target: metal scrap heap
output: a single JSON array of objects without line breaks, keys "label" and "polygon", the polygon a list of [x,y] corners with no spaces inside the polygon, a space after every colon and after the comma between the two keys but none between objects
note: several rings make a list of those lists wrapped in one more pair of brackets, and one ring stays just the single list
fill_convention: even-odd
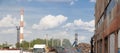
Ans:
[{"label": "metal scrap heap", "polygon": [[84,43],[80,43],[79,42],[78,47],[81,51],[81,53],[90,53],[90,48],[91,48],[90,44]]}]

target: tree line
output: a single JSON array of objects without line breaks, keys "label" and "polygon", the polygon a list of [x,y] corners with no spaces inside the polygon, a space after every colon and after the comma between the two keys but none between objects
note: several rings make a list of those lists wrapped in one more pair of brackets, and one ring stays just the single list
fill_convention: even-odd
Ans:
[{"label": "tree line", "polygon": [[[23,50],[27,50],[32,49],[35,44],[45,44],[49,47],[61,47],[59,46],[66,47],[71,47],[71,44],[69,40],[67,39],[63,39],[62,41],[59,39],[48,39],[50,40],[46,39],[48,40],[44,39],[36,38],[36,39],[29,41],[24,40],[23,42],[19,44],[20,43],[17,43],[15,44],[16,48],[20,48],[18,47],[25,49]],[[13,45],[7,43],[7,42],[2,44],[1,43],[0,48],[6,47],[9,47]]]}]

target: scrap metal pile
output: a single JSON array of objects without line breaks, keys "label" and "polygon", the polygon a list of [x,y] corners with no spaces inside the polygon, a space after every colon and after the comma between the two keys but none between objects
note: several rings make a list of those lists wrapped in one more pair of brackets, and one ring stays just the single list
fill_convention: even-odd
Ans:
[{"label": "scrap metal pile", "polygon": [[80,43],[79,42],[78,47],[81,51],[81,53],[90,53],[90,46],[91,48],[90,44],[84,43]]}]

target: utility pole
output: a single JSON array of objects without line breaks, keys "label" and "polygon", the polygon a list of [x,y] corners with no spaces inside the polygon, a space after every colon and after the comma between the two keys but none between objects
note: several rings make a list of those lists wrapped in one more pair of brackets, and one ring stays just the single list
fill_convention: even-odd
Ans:
[{"label": "utility pole", "polygon": [[30,49],[30,41],[29,43],[29,51]]},{"label": "utility pole", "polygon": [[46,44],[48,47],[48,34],[46,34]]},{"label": "utility pole", "polygon": [[19,39],[20,35],[20,26],[16,26],[17,32],[17,42],[18,50],[20,47],[20,37]]},{"label": "utility pole", "polygon": [[52,43],[52,48],[54,46],[53,39],[54,38],[51,39]]},{"label": "utility pole", "polygon": [[60,42],[61,42],[60,46],[61,45],[62,48],[62,42],[63,44],[62,40],[63,42],[62,38]]}]

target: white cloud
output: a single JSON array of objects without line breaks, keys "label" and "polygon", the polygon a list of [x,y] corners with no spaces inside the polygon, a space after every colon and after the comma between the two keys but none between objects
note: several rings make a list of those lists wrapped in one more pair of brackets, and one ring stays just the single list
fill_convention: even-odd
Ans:
[{"label": "white cloud", "polygon": [[3,29],[0,33],[4,34],[8,34],[17,33],[15,31],[17,30],[13,28],[10,29],[4,30]]},{"label": "white cloud", "polygon": [[68,23],[63,27],[73,27],[73,23]]},{"label": "white cloud", "polygon": [[51,15],[46,15],[48,16],[43,17],[38,24],[33,24],[32,28],[35,29],[41,29],[39,30],[50,29],[56,27],[60,25],[67,20],[67,17],[66,17],[62,15],[55,16]]},{"label": "white cloud", "polygon": [[33,1],[42,2],[57,2],[58,4],[58,2],[62,3],[65,2],[70,4],[71,5],[72,5],[77,1],[79,0],[26,0],[29,2]]},{"label": "white cloud", "polygon": [[[53,33],[49,34],[48,35],[48,39],[52,39],[50,38],[57,39],[69,39],[71,42],[72,44],[74,40],[74,36],[72,35],[70,35],[72,34],[66,31],[61,31],[63,30],[60,31],[54,31]],[[50,36],[49,37],[49,35],[50,35]]]},{"label": "white cloud", "polygon": [[[51,34],[51,36],[59,39],[63,39],[68,37],[69,35],[69,33],[65,31],[56,31],[58,32],[53,32],[55,33]],[[64,36],[64,37],[63,38],[63,36]]]},{"label": "white cloud", "polygon": [[[48,39],[54,38],[55,39],[69,39],[72,44],[75,40],[74,38],[75,36],[73,35],[76,35],[72,32],[62,31],[59,31],[55,32],[57,31],[53,32],[53,33],[48,35]],[[90,37],[88,36],[78,34],[78,42],[81,43],[79,42],[84,42],[89,43],[89,41],[88,41]],[[50,35],[50,36],[49,37],[49,35]]]},{"label": "white cloud", "polygon": [[[10,29],[5,29],[0,31],[1,34],[16,34],[17,32],[16,28],[8,28]],[[27,30],[25,28],[24,33],[25,34],[31,34],[33,32],[29,30]]]},{"label": "white cloud", "polygon": [[79,36],[79,40],[82,41],[86,39],[86,37],[84,36]]},{"label": "white cloud", "polygon": [[30,1],[34,1],[45,2],[66,2],[77,1],[75,0],[27,0]]},{"label": "white cloud", "polygon": [[27,29],[25,29],[24,32],[24,37],[25,39],[30,37],[32,33],[32,31]]},{"label": "white cloud", "polygon": [[[20,23],[20,19],[13,18],[13,16],[11,15],[7,15],[1,19],[0,20],[0,27],[13,27],[21,25],[18,23]],[[26,22],[24,22],[24,26],[26,26]]]},{"label": "white cloud", "polygon": [[88,21],[90,22],[85,22],[80,19],[79,20],[75,20],[74,23],[75,25],[80,27],[82,29],[89,30],[87,31],[93,32],[94,31],[94,27],[95,23],[94,25],[94,20]]},{"label": "white cloud", "polygon": [[72,5],[74,4],[74,1],[73,1],[69,4]]},{"label": "white cloud", "polygon": [[87,30],[91,32],[95,31],[94,30],[94,24],[95,26],[94,21],[95,20],[88,21],[90,22],[85,22],[80,19],[78,20],[74,20],[74,22],[72,23],[68,23],[64,26],[63,27],[76,30],[77,29],[82,29]]},{"label": "white cloud", "polygon": [[24,30],[24,33],[29,34],[31,34],[33,32],[29,30]]},{"label": "white cloud", "polygon": [[0,18],[0,27],[13,27],[14,25],[14,21],[18,21],[17,20],[16,18],[12,18],[12,16],[11,15],[7,15],[7,16],[2,18],[1,20]]},{"label": "white cloud", "polygon": [[90,0],[90,2],[96,2],[96,0]]}]

